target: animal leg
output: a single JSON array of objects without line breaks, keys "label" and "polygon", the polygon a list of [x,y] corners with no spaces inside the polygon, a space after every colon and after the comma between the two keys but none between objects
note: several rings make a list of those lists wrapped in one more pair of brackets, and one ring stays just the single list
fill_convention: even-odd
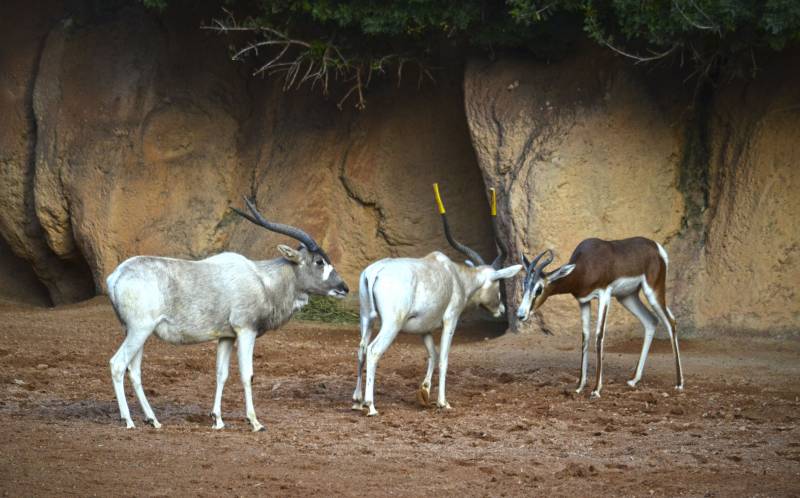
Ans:
[{"label": "animal leg", "polygon": [[445,319],[443,325],[439,358],[439,386],[437,404],[438,408],[451,409],[451,405],[447,402],[445,390],[449,351],[457,322],[457,319]]},{"label": "animal leg", "polygon": [[221,429],[225,427],[221,416],[221,403],[224,386],[228,377],[230,357],[234,342],[234,338],[220,338],[218,344],[216,362],[216,389],[213,408],[211,414],[214,424],[212,427],[215,429]]},{"label": "animal leg", "polygon": [[162,426],[157,420],[155,415],[145,395],[141,382],[141,365],[143,354],[143,346],[133,357],[128,367],[128,375],[135,392],[140,405],[145,415],[146,422],[158,429]]},{"label": "animal leg", "polygon": [[639,298],[638,292],[617,299],[623,306],[641,322],[644,328],[644,339],[641,354],[635,372],[633,379],[626,382],[631,387],[635,387],[641,379],[643,370],[652,340],[654,336],[658,320],[645,306]]},{"label": "animal leg", "polygon": [[124,376],[128,366],[137,352],[142,348],[144,343],[151,333],[153,328],[129,328],[125,339],[120,347],[110,360],[110,369],[115,392],[120,412],[121,419],[125,421],[127,428],[134,428],[135,426],[131,418],[124,390]]},{"label": "animal leg", "polygon": [[378,415],[378,411],[374,408],[374,385],[377,363],[382,356],[396,337],[399,331],[399,327],[393,323],[386,321],[381,324],[381,328],[375,339],[369,344],[366,354],[366,376],[365,395],[364,402],[368,409],[367,416],[373,416]]},{"label": "animal leg", "polygon": [[367,313],[365,317],[363,313],[360,321],[361,327],[361,340],[357,354],[358,359],[357,374],[357,383],[353,395],[353,402],[352,409],[360,411],[363,407],[363,396],[362,383],[364,363],[367,350],[371,337],[371,326],[372,320]]},{"label": "animal leg", "polygon": [[252,395],[252,386],[253,368],[252,361],[256,332],[245,329],[237,331],[237,350],[240,374],[245,396],[245,401],[246,415],[252,427],[253,432],[266,430],[257,419],[254,407]]},{"label": "animal leg", "polygon": [[579,384],[576,390],[576,393],[581,393],[586,385],[589,358],[588,357],[590,337],[591,327],[591,302],[581,303],[580,307],[582,323],[582,345],[581,368]]},{"label": "animal leg", "polygon": [[663,288],[657,293],[653,292],[652,288],[645,284],[644,287],[646,298],[661,322],[666,328],[670,337],[675,361],[676,371],[676,382],[675,389],[681,392],[684,388],[684,383],[677,334],[674,317],[669,309],[666,305],[665,292]]},{"label": "animal leg", "polygon": [[432,334],[429,333],[422,336],[423,341],[428,353],[428,359],[426,375],[417,393],[417,401],[423,406],[427,406],[429,402],[431,382],[437,356],[436,348]]},{"label": "animal leg", "polygon": [[596,382],[595,387],[590,396],[590,399],[595,399],[600,397],[600,393],[603,385],[603,368],[604,346],[605,327],[610,306],[610,292],[605,290],[601,295],[598,301],[598,317],[596,333],[596,353],[597,357],[596,374]]}]

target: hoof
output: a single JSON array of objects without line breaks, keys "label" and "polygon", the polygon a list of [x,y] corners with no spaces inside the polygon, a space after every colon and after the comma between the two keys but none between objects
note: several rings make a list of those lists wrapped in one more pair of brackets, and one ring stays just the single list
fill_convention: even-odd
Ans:
[{"label": "hoof", "polygon": [[126,425],[126,429],[134,429],[135,427],[135,426],[132,420],[128,419],[121,419]]},{"label": "hoof", "polygon": [[634,388],[637,386],[638,382],[638,380],[632,379],[626,382],[629,387]]},{"label": "hoof", "polygon": [[579,386],[575,391],[576,394],[579,394],[583,392],[584,386]]},{"label": "hoof", "polygon": [[259,423],[255,423],[252,428],[252,432],[265,432],[266,430],[266,428],[260,424]]},{"label": "hoof", "polygon": [[372,417],[376,416],[380,413],[373,407],[375,406],[370,405],[368,411],[367,416]]},{"label": "hoof", "polygon": [[445,410],[451,410],[452,408],[452,407],[449,403],[445,402],[444,404],[437,403],[438,408]]},{"label": "hoof", "polygon": [[356,411],[363,411],[363,404],[361,403],[356,402],[351,406],[351,410]]},{"label": "hoof", "polygon": [[162,427],[160,423],[155,419],[146,419],[145,423],[151,426],[156,429],[160,429]]},{"label": "hoof", "polygon": [[595,390],[596,391],[592,391],[589,398],[591,400],[595,400],[600,398],[600,394],[599,391]]},{"label": "hoof", "polygon": [[429,401],[430,393],[429,389],[421,388],[417,391],[417,400],[420,405],[425,406],[429,406]]},{"label": "hoof", "polygon": [[674,389],[678,392],[682,392],[684,391],[684,387],[682,383],[681,385],[676,385]]}]

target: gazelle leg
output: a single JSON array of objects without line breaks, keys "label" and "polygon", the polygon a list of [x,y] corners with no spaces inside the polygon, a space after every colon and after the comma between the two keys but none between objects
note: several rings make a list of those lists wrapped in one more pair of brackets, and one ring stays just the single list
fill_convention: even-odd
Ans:
[{"label": "gazelle leg", "polygon": [[418,390],[417,397],[418,402],[423,406],[427,406],[429,402],[431,382],[437,356],[436,348],[432,334],[428,333],[423,335],[423,341],[428,353],[428,359],[426,375]]},{"label": "gazelle leg", "polygon": [[254,407],[252,395],[252,386],[253,368],[252,361],[256,332],[247,329],[237,330],[237,350],[241,379],[244,390],[245,399],[246,415],[252,427],[253,432],[266,430],[257,419]]},{"label": "gazelle leg", "polygon": [[228,377],[230,357],[234,342],[234,338],[221,338],[218,342],[216,361],[216,391],[211,416],[214,422],[213,429],[220,429],[224,428],[224,424],[221,415],[221,404],[224,386]]},{"label": "gazelle leg", "polygon": [[669,309],[666,305],[666,301],[663,289],[657,294],[646,282],[643,287],[648,302],[662,323],[666,328],[670,337],[675,361],[676,371],[676,382],[675,389],[679,391],[683,391],[684,383],[677,334],[674,317]]},{"label": "gazelle leg", "polygon": [[138,351],[142,348],[144,343],[151,333],[153,328],[133,328],[129,327],[125,339],[120,347],[110,360],[110,369],[115,392],[120,412],[121,419],[125,421],[127,428],[134,428],[135,426],[131,418],[124,390],[124,376],[129,364]]},{"label": "gazelle leg", "polygon": [[450,409],[451,407],[447,401],[445,392],[448,363],[449,351],[457,322],[457,319],[449,319],[445,318],[443,325],[439,358],[439,386],[437,404],[438,408]]},{"label": "gazelle leg", "polygon": [[626,382],[631,387],[635,387],[641,379],[643,370],[652,340],[654,336],[658,320],[645,306],[640,300],[637,292],[617,299],[623,306],[641,322],[644,328],[644,339],[641,354],[635,372],[633,379]]},{"label": "gazelle leg", "polygon": [[399,329],[394,323],[386,321],[381,324],[381,328],[375,339],[369,344],[366,354],[366,378],[364,402],[368,409],[367,416],[373,416],[378,415],[378,411],[374,408],[374,385],[376,372],[377,362],[385,352],[397,336]]},{"label": "gazelle leg", "polygon": [[581,303],[580,306],[582,325],[582,344],[581,367],[579,384],[576,390],[576,393],[581,393],[586,385],[589,358],[588,357],[590,337],[591,327],[591,301],[585,303]]},{"label": "gazelle leg", "polygon": [[352,409],[360,411],[363,407],[363,395],[362,384],[364,363],[371,336],[371,325],[372,319],[367,316],[362,316],[360,321],[361,327],[361,339],[357,355],[358,357],[357,383],[353,395],[353,402]]},{"label": "gazelle leg", "polygon": [[598,303],[598,316],[596,334],[596,354],[597,358],[596,373],[596,382],[595,387],[590,396],[591,399],[599,398],[603,385],[603,365],[605,328],[610,307],[610,291],[604,291],[600,296]]},{"label": "gazelle leg", "polygon": [[155,415],[145,395],[141,382],[141,365],[143,354],[143,347],[136,353],[135,353],[128,366],[128,375],[135,392],[140,405],[145,415],[146,423],[150,424],[157,429],[162,426],[157,420]]}]

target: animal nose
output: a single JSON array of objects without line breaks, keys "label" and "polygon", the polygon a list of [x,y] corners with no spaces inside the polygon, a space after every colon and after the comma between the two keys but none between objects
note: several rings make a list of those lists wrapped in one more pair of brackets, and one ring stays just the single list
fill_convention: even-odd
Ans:
[{"label": "animal nose", "polygon": [[524,309],[520,308],[517,312],[517,316],[520,320],[525,321],[527,318],[527,314]]},{"label": "animal nose", "polygon": [[337,288],[345,293],[349,293],[349,289],[345,282],[342,282]]}]

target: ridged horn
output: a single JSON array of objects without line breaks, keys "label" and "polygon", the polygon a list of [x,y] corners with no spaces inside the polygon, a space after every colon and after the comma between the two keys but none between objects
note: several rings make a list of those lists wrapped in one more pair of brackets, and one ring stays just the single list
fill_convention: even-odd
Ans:
[{"label": "ridged horn", "polygon": [[440,215],[441,215],[446,238],[451,246],[463,254],[476,265],[484,265],[486,264],[482,257],[474,250],[454,239],[451,233],[447,219],[445,209],[439,192],[438,183],[434,183],[433,186],[436,200]]}]

